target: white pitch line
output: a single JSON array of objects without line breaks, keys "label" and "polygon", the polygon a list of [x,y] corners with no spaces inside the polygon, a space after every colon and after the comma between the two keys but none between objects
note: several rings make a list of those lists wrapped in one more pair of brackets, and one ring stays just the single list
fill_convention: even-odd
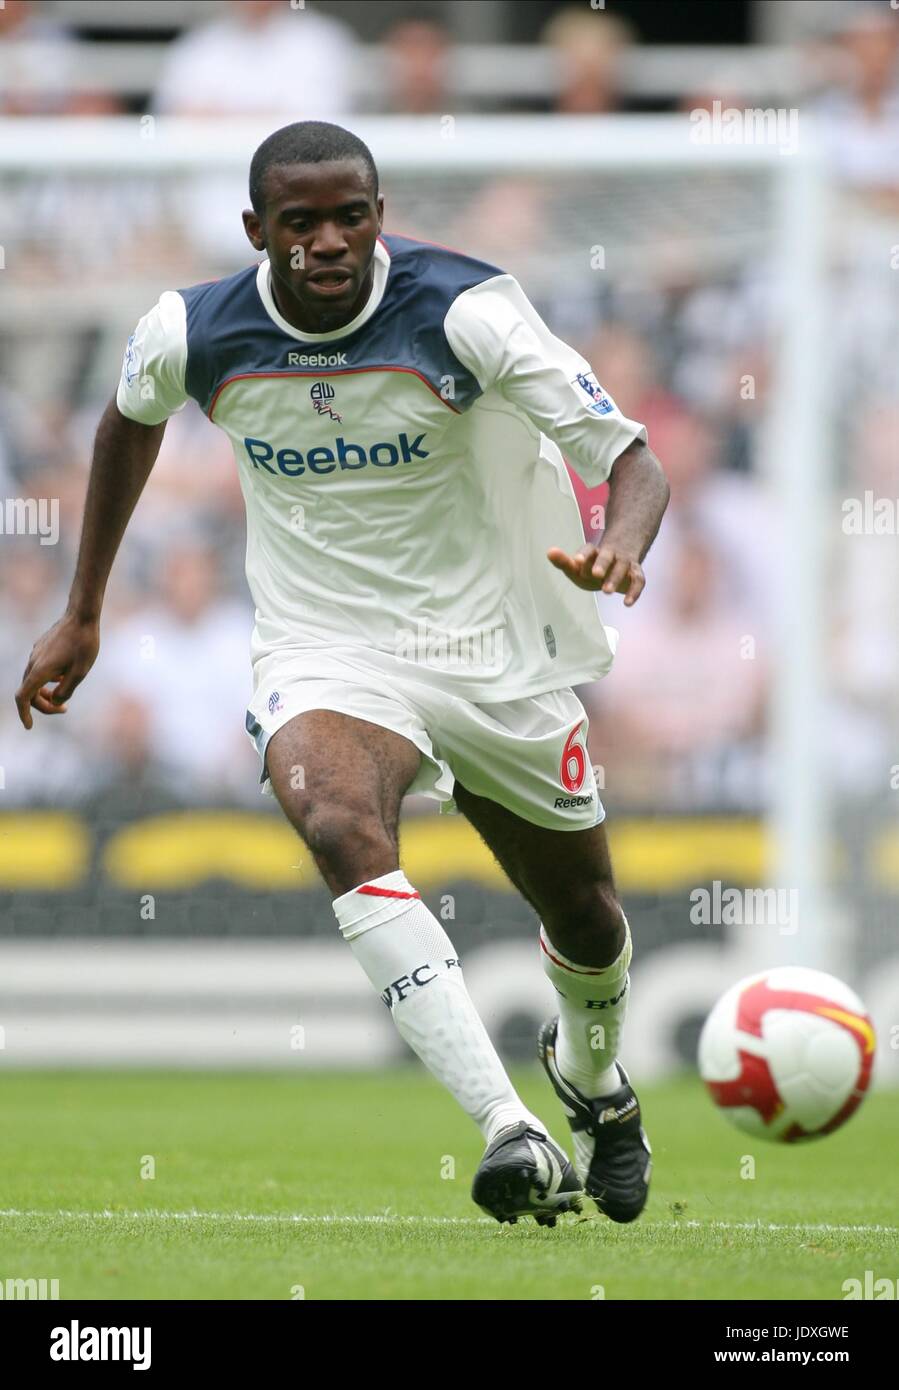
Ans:
[{"label": "white pitch line", "polygon": [[685,1225],[691,1228],[777,1232],[782,1231],[802,1231],[820,1233],[854,1233],[899,1234],[899,1227],[875,1224],[787,1223],[742,1222],[736,1223],[716,1221],[699,1221],[693,1220],[682,1222],[678,1220],[673,1225]]},{"label": "white pitch line", "polygon": [[[346,1214],[293,1214],[204,1212],[197,1210],[182,1212],[152,1210],[115,1211],[108,1209],[96,1211],[0,1209],[0,1218],[25,1218],[102,1220],[102,1219],[235,1222],[351,1225],[356,1224],[385,1225],[405,1224],[418,1225],[495,1225],[494,1219],[486,1216],[457,1217],[375,1214],[350,1215]],[[679,1227],[702,1230],[725,1230],[755,1232],[805,1232],[825,1234],[884,1234],[899,1235],[899,1227],[875,1224],[782,1223],[707,1221],[674,1219],[670,1222],[645,1222],[644,1227],[670,1230]]]},{"label": "white pitch line", "polygon": [[231,1213],[194,1211],[180,1212],[152,1210],[116,1211],[107,1209],[100,1211],[60,1211],[0,1209],[0,1218],[35,1217],[89,1219],[142,1219],[182,1221],[205,1220],[220,1222],[237,1221],[267,1223],[281,1222],[315,1224],[319,1223],[338,1224],[391,1224],[402,1223],[425,1224],[493,1224],[493,1217],[454,1217],[375,1214],[350,1215],[346,1214],[329,1214],[315,1215],[305,1214]]}]

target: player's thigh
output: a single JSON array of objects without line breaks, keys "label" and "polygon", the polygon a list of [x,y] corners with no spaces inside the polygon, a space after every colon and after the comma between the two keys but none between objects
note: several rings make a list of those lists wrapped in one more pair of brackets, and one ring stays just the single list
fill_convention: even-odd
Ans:
[{"label": "player's thigh", "polygon": [[490,799],[474,794],[457,781],[453,792],[457,805],[485,841],[513,882],[535,906],[545,904],[548,899],[569,894],[573,886],[599,883],[614,887],[611,859],[604,824],[578,830],[552,830],[533,824]]},{"label": "player's thigh", "polygon": [[273,734],[266,747],[266,766],[273,790],[287,816],[315,853],[328,850],[335,842],[348,856],[354,846],[362,859],[383,840],[395,846],[400,808],[405,792],[418,773],[421,757],[419,749],[408,739],[390,729],[350,715],[326,709],[313,709],[294,716]]},{"label": "player's thigh", "polygon": [[435,746],[451,768],[455,778],[471,793],[498,804],[528,824],[567,834],[591,828],[604,817],[594,770],[590,763],[587,742],[589,719],[582,704],[572,689],[562,689],[509,702],[482,704],[457,699],[443,711],[436,730]]}]

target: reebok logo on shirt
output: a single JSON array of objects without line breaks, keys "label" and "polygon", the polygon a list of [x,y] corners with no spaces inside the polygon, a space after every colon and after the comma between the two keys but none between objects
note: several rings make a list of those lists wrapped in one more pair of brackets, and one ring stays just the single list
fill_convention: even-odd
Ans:
[{"label": "reebok logo on shirt", "polygon": [[411,441],[404,431],[397,437],[396,442],[384,441],[365,446],[355,443],[349,443],[340,435],[334,440],[334,447],[313,447],[304,454],[295,448],[284,448],[276,451],[272,444],[264,440],[245,437],[244,444],[254,468],[262,468],[274,475],[278,473],[291,477],[302,475],[307,470],[315,474],[333,473],[338,467],[342,470],[360,469],[370,464],[381,467],[393,467],[396,463],[429,458],[429,451],[420,447],[425,436],[422,432]]},{"label": "reebok logo on shirt", "polygon": [[287,355],[288,365],[305,367],[344,366],[348,363],[346,353],[340,352],[328,354],[323,353],[303,354],[290,351]]}]

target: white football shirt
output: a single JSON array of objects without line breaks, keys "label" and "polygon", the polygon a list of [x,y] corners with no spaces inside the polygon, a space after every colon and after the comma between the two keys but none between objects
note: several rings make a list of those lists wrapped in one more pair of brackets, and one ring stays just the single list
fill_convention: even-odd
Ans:
[{"label": "white football shirt", "polygon": [[512,275],[443,247],[386,235],[376,244],[373,292],[360,314],[339,332],[306,334],[284,320],[273,301],[267,260],[225,279],[163,294],[129,339],[116,403],[124,416],[149,424],[162,422],[192,397],[231,439],[247,510],[247,575],[257,612],[251,647],[254,662],[275,651],[306,658],[314,676],[316,651],[363,648],[376,665],[379,652],[409,662],[410,673],[476,702],[502,702],[601,678],[611,666],[614,634],[600,622],[595,595],[577,588],[545,558],[550,545],[574,553],[586,539],[562,453],[589,486],[605,481],[617,456],[646,430],[620,413],[583,358],[549,331]]}]

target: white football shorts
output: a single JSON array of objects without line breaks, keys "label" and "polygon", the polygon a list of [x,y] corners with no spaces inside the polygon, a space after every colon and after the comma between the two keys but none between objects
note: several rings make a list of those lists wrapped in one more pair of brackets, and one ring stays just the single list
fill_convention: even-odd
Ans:
[{"label": "white football shorts", "polygon": [[284,724],[301,713],[320,708],[336,711],[385,727],[410,740],[423,755],[418,774],[406,792],[423,794],[441,803],[441,811],[454,811],[453,791],[456,778],[471,792],[493,800],[530,823],[549,829],[575,830],[593,827],[606,817],[587,750],[588,715],[570,687],[502,703],[475,703],[447,693],[433,680],[416,679],[408,661],[357,647],[321,652],[273,652],[255,666],[255,688],[246,719],[246,729],[262,759],[261,790],[272,794],[266,764],[267,743]]}]

